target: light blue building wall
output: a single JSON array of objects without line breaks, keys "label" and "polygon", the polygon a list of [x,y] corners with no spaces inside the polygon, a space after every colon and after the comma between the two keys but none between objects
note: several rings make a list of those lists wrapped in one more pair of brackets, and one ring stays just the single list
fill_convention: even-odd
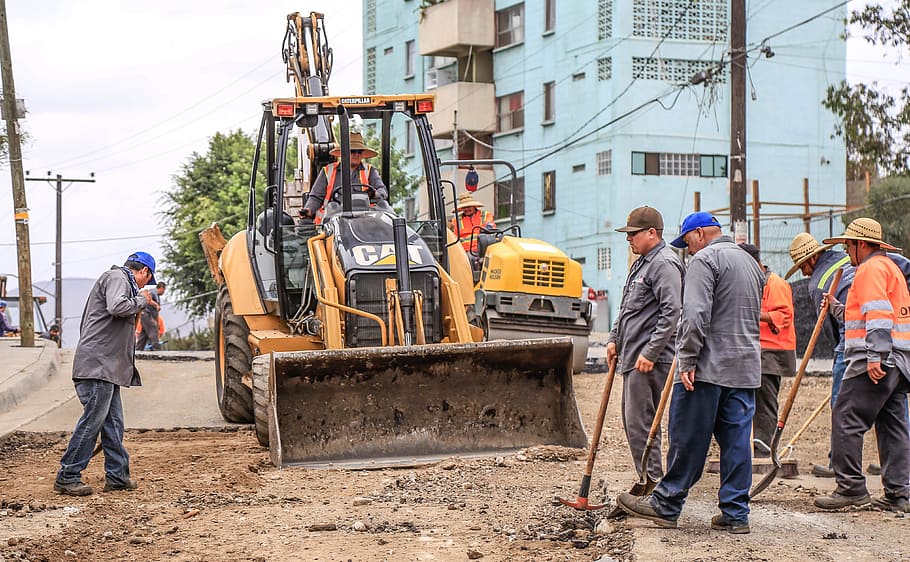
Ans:
[{"label": "light blue building wall", "polygon": [[[631,256],[624,236],[615,232],[632,208],[646,204],[658,208],[665,218],[665,239],[674,237],[683,216],[693,210],[694,193],[699,191],[703,210],[729,207],[729,180],[723,168],[720,177],[701,177],[700,155],[715,155],[719,166],[729,157],[730,102],[729,67],[725,65],[712,84],[677,88],[697,71],[729,60],[729,6],[727,0],[698,0],[685,12],[688,0],[555,1],[555,27],[545,32],[546,0],[494,0],[496,13],[523,4],[523,42],[492,50],[495,96],[524,92],[524,125],[520,130],[492,135],[493,156],[511,161],[524,179],[524,213],[519,220],[524,235],[550,241],[583,263],[585,282],[608,293],[614,315]],[[828,13],[807,24],[767,40],[765,54],[760,49],[764,39],[831,7],[829,0],[770,0],[748,3],[747,36],[749,79],[747,83],[747,181],[759,180],[762,201],[803,203],[803,178],[807,178],[811,203],[845,204],[845,149],[841,139],[832,139],[835,119],[820,103],[828,85],[844,80],[846,47],[841,37],[845,7]],[[420,7],[419,0],[364,0],[365,90],[382,93],[426,91],[425,74],[431,59],[417,56],[414,75],[405,76],[405,41],[419,41]],[[762,220],[761,238],[764,260],[779,272],[788,264],[787,245],[802,225],[801,220]],[[633,174],[633,153],[651,153],[660,163],[660,175]],[[543,179],[546,172],[555,172],[555,212],[543,210]],[[544,123],[544,83],[554,82],[554,119]],[[763,213],[799,212],[798,208],[762,206]],[[659,96],[661,101],[632,112],[635,108]],[[453,157],[448,147],[439,151],[440,159]],[[402,147],[404,131],[395,131]]]}]

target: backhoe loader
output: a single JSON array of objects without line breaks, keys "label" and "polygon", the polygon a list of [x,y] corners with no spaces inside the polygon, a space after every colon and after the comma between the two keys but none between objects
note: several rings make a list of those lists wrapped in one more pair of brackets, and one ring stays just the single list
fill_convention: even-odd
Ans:
[{"label": "backhoe loader", "polygon": [[[465,304],[473,302],[472,278],[467,256],[447,224],[442,184],[427,115],[435,105],[433,94],[329,96],[323,78],[328,76],[331,53],[321,42],[321,14],[311,14],[309,19],[289,15],[289,68],[298,86],[295,96],[263,101],[263,113],[250,182],[247,227],[226,241],[216,224],[199,234],[215,280],[221,285],[216,304],[216,379],[219,407],[228,421],[254,422],[259,443],[268,447],[274,465],[369,467],[413,465],[452,455],[492,455],[540,444],[587,446],[572,387],[572,338],[546,338],[483,342],[483,330],[469,324]],[[340,170],[350,170],[350,128],[354,119],[365,127],[376,127],[381,139],[378,169],[391,194],[397,187],[390,182],[391,128],[414,127],[429,204],[426,217],[411,222],[397,216],[385,200],[374,200],[346,173],[325,206],[322,224],[295,221],[288,212],[286,170],[295,132],[302,132],[299,151],[309,159],[310,179],[340,151]],[[339,143],[334,140],[331,122],[338,121]],[[318,64],[310,64],[308,51],[320,54]]]}]

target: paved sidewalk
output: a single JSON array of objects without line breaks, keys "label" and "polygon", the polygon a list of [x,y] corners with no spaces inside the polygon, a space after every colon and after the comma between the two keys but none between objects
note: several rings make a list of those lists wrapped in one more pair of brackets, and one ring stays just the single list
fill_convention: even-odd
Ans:
[{"label": "paved sidewalk", "polygon": [[[25,418],[33,415],[30,409],[22,407],[27,403],[40,399],[43,405],[50,397],[42,395],[42,391],[53,381],[63,378],[60,374],[61,368],[61,352],[52,341],[37,339],[35,347],[27,348],[21,347],[19,338],[0,337],[0,441],[23,424],[30,420]],[[47,404],[41,413],[56,406],[60,403],[55,400]],[[71,383],[68,394],[73,395]]]}]

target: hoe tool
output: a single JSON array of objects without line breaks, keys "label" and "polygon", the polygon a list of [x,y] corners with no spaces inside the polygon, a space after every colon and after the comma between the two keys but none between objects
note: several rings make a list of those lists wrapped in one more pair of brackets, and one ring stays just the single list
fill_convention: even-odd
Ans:
[{"label": "hoe tool", "polygon": [[557,498],[562,504],[580,510],[598,510],[604,508],[606,504],[591,505],[588,498],[593,468],[611,392],[615,376],[617,360],[615,357],[610,363],[607,379],[605,383],[597,419],[594,428],[594,433],[589,448],[587,460],[577,499],[572,501],[561,498]]},{"label": "hoe tool", "polygon": [[[639,466],[639,481],[632,486],[629,493],[636,496],[644,496],[650,494],[657,484],[657,481],[651,479],[647,469],[649,457],[665,411],[671,393],[677,362],[676,358],[674,357],[655,413]],[[618,505],[608,514],[608,518],[616,518],[625,513]]]},{"label": "hoe tool", "polygon": [[[829,311],[830,301],[826,300],[819,312],[818,318],[791,387],[788,397],[780,413],[778,422],[770,444],[771,455],[773,466],[771,470],[755,485],[750,493],[750,499],[754,497],[768,487],[776,476],[782,465],[778,452],[782,433],[787,421],[802,379],[804,375],[818,338]],[[839,284],[842,274],[842,270],[838,269],[830,285],[829,294],[833,294]]]},{"label": "hoe tool", "polygon": [[825,408],[829,403],[831,399],[831,394],[829,393],[819,404],[804,423],[790,440],[781,450],[786,450],[786,456],[789,457],[792,452],[795,443],[802,435]]}]

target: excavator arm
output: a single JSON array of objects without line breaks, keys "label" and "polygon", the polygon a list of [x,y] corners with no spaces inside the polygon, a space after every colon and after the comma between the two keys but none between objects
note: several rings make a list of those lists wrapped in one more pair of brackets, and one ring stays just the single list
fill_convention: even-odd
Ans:
[{"label": "excavator arm", "polygon": [[[328,84],[332,69],[333,59],[333,52],[328,43],[324,27],[324,17],[322,13],[311,12],[307,18],[297,12],[287,15],[288,24],[284,41],[283,58],[287,66],[287,81],[294,81],[296,97],[320,97],[329,95]],[[320,168],[336,160],[330,153],[336,146],[329,116],[319,115],[303,129],[306,131],[306,159],[309,164],[307,178],[310,181],[314,180]]]}]

